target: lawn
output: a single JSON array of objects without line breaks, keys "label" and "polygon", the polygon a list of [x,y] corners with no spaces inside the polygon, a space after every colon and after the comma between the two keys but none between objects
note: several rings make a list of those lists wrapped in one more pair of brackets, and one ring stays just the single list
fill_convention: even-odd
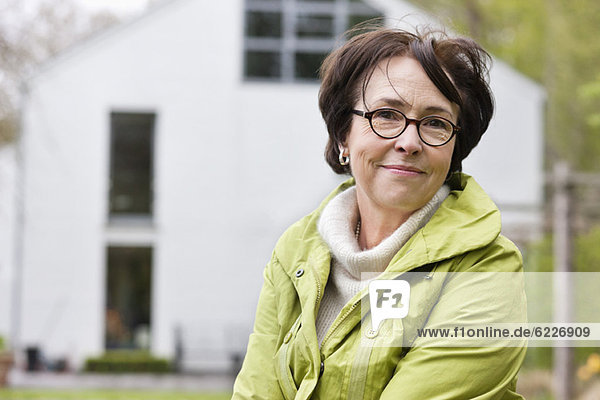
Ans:
[{"label": "lawn", "polygon": [[123,390],[32,390],[21,389],[17,390],[7,389],[0,389],[0,400],[165,400],[169,399],[184,400],[227,400],[231,398],[231,393],[202,393],[186,392],[164,391],[145,391]]}]

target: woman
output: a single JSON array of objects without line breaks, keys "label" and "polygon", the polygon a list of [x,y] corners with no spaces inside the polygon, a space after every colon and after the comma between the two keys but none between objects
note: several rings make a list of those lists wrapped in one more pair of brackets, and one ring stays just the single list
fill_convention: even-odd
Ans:
[{"label": "woman", "polygon": [[[313,212],[292,226],[281,237],[266,268],[254,326],[244,364],[234,386],[234,399],[511,399],[522,398],[515,393],[516,375],[524,356],[524,347],[425,347],[417,329],[474,323],[519,322],[525,319],[525,301],[521,278],[500,284],[481,278],[476,286],[445,273],[495,271],[522,273],[522,261],[518,249],[500,234],[499,210],[472,178],[460,172],[462,162],[486,130],[493,112],[493,99],[486,81],[488,54],[470,39],[444,37],[430,32],[419,35],[397,30],[382,29],[358,35],[328,56],[323,65],[319,105],[329,133],[325,159],[336,173],[352,175]],[[410,301],[405,318],[385,320],[375,328],[369,308],[367,284],[374,274],[380,279],[405,279],[410,285]],[[378,331],[392,333],[393,345],[388,343]]]}]

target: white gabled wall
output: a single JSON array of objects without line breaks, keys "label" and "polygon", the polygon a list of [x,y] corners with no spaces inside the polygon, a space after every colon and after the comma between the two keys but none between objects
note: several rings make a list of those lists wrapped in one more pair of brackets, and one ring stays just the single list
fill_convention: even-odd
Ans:
[{"label": "white gabled wall", "polygon": [[544,115],[546,96],[541,87],[518,73],[499,60],[494,60],[490,76],[492,91],[495,97],[495,114],[488,129],[477,146],[465,161],[463,165],[465,172],[472,174],[497,204],[502,212],[503,229],[512,239],[526,241],[537,237],[542,232],[543,196],[543,149]]},{"label": "white gabled wall", "polygon": [[[98,38],[56,61],[30,83],[25,132],[28,159],[27,214],[23,340],[25,344],[40,344],[51,358],[68,354],[78,366],[86,356],[100,353],[103,348],[106,245],[150,244],[154,246],[152,325],[152,350],[161,355],[173,355],[175,326],[182,326],[196,338],[190,347],[243,348],[249,332],[264,268],[277,238],[289,224],[314,208],[339,180],[325,165],[322,154],[327,135],[317,109],[317,84],[283,85],[276,83],[248,83],[242,79],[243,2],[216,2],[209,7],[198,1],[174,1],[126,27]],[[152,111],[157,113],[155,137],[155,211],[153,228],[107,227],[110,111]],[[214,364],[225,366],[227,358]]]}]

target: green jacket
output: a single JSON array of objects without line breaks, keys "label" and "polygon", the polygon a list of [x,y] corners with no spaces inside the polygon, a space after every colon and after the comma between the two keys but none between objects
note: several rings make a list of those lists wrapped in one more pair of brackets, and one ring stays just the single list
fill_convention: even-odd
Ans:
[{"label": "green jacket", "polygon": [[[525,355],[525,347],[417,347],[416,329],[465,322],[489,323],[509,319],[513,322],[525,321],[526,309],[522,278],[522,259],[517,247],[500,234],[500,215],[498,209],[473,178],[465,174],[455,174],[450,183],[452,191],[428,223],[407,242],[392,259],[386,271],[386,279],[400,277],[407,271],[423,271],[427,278],[411,282],[410,313],[405,319],[393,321],[401,346],[378,346],[375,338],[367,340],[360,320],[370,321],[369,313],[359,302],[368,293],[363,290],[346,304],[331,326],[320,348],[317,341],[315,319],[328,277],[330,265],[330,252],[317,230],[317,222],[325,203],[355,183],[353,179],[346,181],[327,197],[317,210],[294,224],[282,235],[264,272],[264,284],[260,295],[253,332],[250,337],[246,357],[234,386],[233,399],[393,399],[416,400],[451,399],[522,399],[515,391],[516,376]],[[498,288],[491,282],[483,283],[480,288],[461,286],[460,280],[445,279],[450,275],[442,272],[498,271],[516,272],[520,278]]]}]

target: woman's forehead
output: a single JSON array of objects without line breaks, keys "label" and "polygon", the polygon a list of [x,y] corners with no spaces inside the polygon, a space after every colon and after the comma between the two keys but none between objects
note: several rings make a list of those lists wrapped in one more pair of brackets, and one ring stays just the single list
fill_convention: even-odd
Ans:
[{"label": "woman's forehead", "polygon": [[400,108],[415,108],[437,108],[447,110],[448,114],[455,115],[458,111],[458,106],[446,98],[430,79],[418,61],[411,57],[401,56],[381,61],[374,69],[365,89],[363,102],[368,105],[379,105]]}]

